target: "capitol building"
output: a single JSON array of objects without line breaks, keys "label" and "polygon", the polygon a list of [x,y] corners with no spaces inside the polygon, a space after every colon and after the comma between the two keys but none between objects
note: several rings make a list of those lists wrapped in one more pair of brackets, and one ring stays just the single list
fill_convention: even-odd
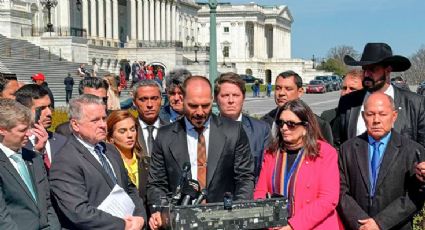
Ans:
[{"label": "capitol building", "polygon": [[[78,64],[83,62],[89,66],[96,62],[100,69],[106,72],[117,73],[124,62],[145,61],[147,64],[161,66],[167,71],[177,67],[185,67],[197,74],[208,75],[210,11],[208,4],[191,0],[0,0],[0,39],[6,41],[6,38],[15,41],[20,40],[49,53],[49,58],[53,56],[62,61]],[[293,20],[289,6],[264,6],[254,3],[235,5],[228,3],[219,3],[217,9],[217,59],[219,72],[233,71],[242,74],[249,74],[272,82],[278,73],[290,69],[298,72],[306,77],[314,75],[313,63],[309,60],[293,59],[291,55],[291,33]],[[13,54],[11,44],[8,52]]]}]

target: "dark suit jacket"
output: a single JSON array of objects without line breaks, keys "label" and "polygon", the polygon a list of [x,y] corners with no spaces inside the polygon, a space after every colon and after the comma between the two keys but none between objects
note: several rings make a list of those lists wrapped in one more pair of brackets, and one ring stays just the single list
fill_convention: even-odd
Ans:
[{"label": "dark suit jacket", "polygon": [[362,219],[373,218],[380,227],[380,229],[412,229],[412,224],[413,214],[421,209],[425,195],[419,191],[420,183],[415,176],[414,165],[417,161],[416,155],[416,151],[420,151],[424,155],[425,150],[422,146],[406,137],[402,136],[395,131],[393,131],[383,156],[377,180],[375,196],[373,199],[369,199],[370,189],[368,150],[368,141],[366,133],[347,141],[341,146],[339,160],[341,187],[338,209],[341,218],[345,224],[346,229],[359,229],[358,220]]},{"label": "dark suit jacket", "polygon": [[251,152],[253,157],[255,168],[254,172],[255,180],[256,182],[260,173],[263,159],[264,150],[267,146],[269,142],[270,134],[270,129],[267,123],[246,115],[242,115],[242,120],[243,128],[249,140]]},{"label": "dark suit jacket", "polygon": [[[53,158],[55,154],[59,152],[59,151],[65,144],[67,140],[67,139],[65,136],[55,133],[48,131],[49,138],[48,138],[50,145],[51,153],[51,157]],[[31,141],[30,142],[29,140],[25,146],[26,149],[33,150],[34,147]],[[52,159],[49,160],[52,161]]]},{"label": "dark suit jacket", "polygon": [[[332,145],[334,142],[333,138],[332,131],[330,124],[326,121],[321,118],[315,114],[319,127],[325,140]],[[260,119],[263,121],[264,121],[269,124],[270,128],[272,128],[273,123],[275,119],[278,108],[278,107],[266,114]]]},{"label": "dark suit jacket", "polygon": [[[145,141],[143,131],[141,126],[139,122],[138,127],[138,140],[141,145],[143,152],[143,153],[147,153],[148,151],[147,147],[147,143]],[[160,121],[160,127],[165,125],[169,123],[168,121],[163,120],[160,118],[159,117]],[[157,137],[155,139],[159,137],[159,135],[157,135]]]},{"label": "dark suit jacket", "polygon": [[[61,223],[65,228],[74,229],[124,229],[125,225],[124,220],[99,210],[97,208],[101,203],[109,194],[114,186],[113,182],[101,165],[91,153],[72,135],[59,153],[54,157],[50,173],[50,180],[52,193]],[[143,216],[146,222],[146,213],[136,188],[128,178],[128,175],[120,155],[114,146],[107,144],[106,155],[112,166],[116,176],[118,185],[124,189],[133,201],[136,207],[133,216]]]},{"label": "dark suit jacket", "polygon": [[72,134],[70,127],[70,123],[71,122],[67,121],[63,123],[62,123],[57,126],[56,125],[55,132],[56,133],[66,137],[70,137]]},{"label": "dark suit jacket", "polygon": [[[211,115],[210,125],[206,188],[208,191],[207,202],[222,202],[224,192],[231,192],[236,200],[252,199],[253,195],[254,181],[254,165],[251,152],[250,151],[249,142],[241,123],[225,118]],[[183,164],[190,161],[187,145],[187,139],[184,119],[181,119],[169,125],[160,128],[158,134],[159,138],[155,140],[151,162],[147,188],[148,204],[151,208],[153,204],[160,205],[160,197],[165,197],[168,192],[175,192],[181,176]]]},{"label": "dark suit jacket", "polygon": [[72,91],[73,90],[74,80],[72,77],[68,76],[64,79],[65,90],[67,90],[68,92],[68,90]]},{"label": "dark suit jacket", "polygon": [[41,156],[32,151],[26,149],[22,149],[22,156],[27,165],[35,190],[37,198],[37,202],[35,202],[29,190],[17,171],[12,164],[3,151],[0,150],[0,229],[18,229],[27,230],[50,229],[60,229],[59,221],[50,201],[50,191],[46,171]]},{"label": "dark suit jacket", "polygon": [[[394,101],[396,108],[398,111],[398,117],[394,125],[394,130],[398,132],[402,135],[410,138],[425,147],[425,97],[412,92],[401,89],[397,87],[394,87]],[[346,95],[340,98],[337,114],[337,119],[334,124],[334,135],[335,143],[337,146],[341,145],[345,141],[356,136],[357,122],[366,92],[366,90],[359,90]]]},{"label": "dark suit jacket", "polygon": [[162,107],[160,111],[159,116],[162,121],[167,121],[165,122],[170,123],[171,115],[171,109],[170,105],[166,105]]}]

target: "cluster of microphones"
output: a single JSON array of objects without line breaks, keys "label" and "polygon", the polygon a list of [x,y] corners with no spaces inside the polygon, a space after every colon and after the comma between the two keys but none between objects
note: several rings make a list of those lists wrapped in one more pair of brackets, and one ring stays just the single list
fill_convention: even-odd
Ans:
[{"label": "cluster of microphones", "polygon": [[198,181],[193,179],[189,178],[190,174],[191,166],[189,162],[183,163],[182,174],[179,183],[173,196],[172,197],[172,203],[175,205],[179,205],[183,206],[190,205],[197,205],[202,203],[206,199],[207,195],[207,189],[202,189]]}]

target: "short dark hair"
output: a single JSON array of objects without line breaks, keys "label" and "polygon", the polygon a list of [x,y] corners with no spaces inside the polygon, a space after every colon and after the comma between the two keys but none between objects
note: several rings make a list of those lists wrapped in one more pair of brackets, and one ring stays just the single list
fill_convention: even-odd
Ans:
[{"label": "short dark hair", "polygon": [[276,80],[280,77],[282,77],[284,79],[291,77],[293,77],[296,85],[297,85],[298,88],[301,88],[303,84],[302,78],[301,78],[299,74],[291,70],[287,71],[286,71],[279,74],[278,75],[276,78]]},{"label": "short dark hair", "polygon": [[16,74],[2,73],[0,73],[0,95],[7,86],[10,81],[17,81],[17,79]]},{"label": "short dark hair", "polygon": [[219,93],[221,84],[226,83],[230,83],[235,85],[238,86],[242,93],[244,97],[246,92],[245,83],[239,75],[233,72],[227,72],[229,73],[224,73],[219,76],[220,77],[216,79],[214,85],[214,95],[216,98]]},{"label": "short dark hair", "polygon": [[47,95],[48,97],[48,91],[44,88],[42,86],[35,84],[27,84],[18,89],[15,94],[16,98],[16,101],[29,108],[33,106],[33,100],[35,99],[39,99],[44,97]]},{"label": "short dark hair", "polygon": [[192,75],[190,71],[186,69],[182,68],[178,69],[175,69],[170,71],[166,77],[166,87],[167,93],[172,91],[177,87],[181,88],[183,83],[187,77],[188,77]]},{"label": "short dark hair", "polygon": [[193,75],[188,77],[187,77],[183,83],[182,87],[182,91],[183,97],[185,97],[187,92],[186,89],[189,82],[196,79],[202,80],[208,83],[210,89],[212,92],[212,86],[209,80],[205,76],[197,75]]},{"label": "short dark hair", "polygon": [[85,87],[90,88],[98,89],[102,88],[106,90],[107,91],[109,87],[108,83],[106,80],[96,77],[85,77],[80,81],[79,86],[79,94],[82,95]]}]

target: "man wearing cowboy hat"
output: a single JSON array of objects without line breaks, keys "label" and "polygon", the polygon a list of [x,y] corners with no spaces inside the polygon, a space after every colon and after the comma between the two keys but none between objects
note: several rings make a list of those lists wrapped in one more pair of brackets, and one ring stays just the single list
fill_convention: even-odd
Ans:
[{"label": "man wearing cowboy hat", "polygon": [[390,76],[391,72],[400,72],[405,71],[410,68],[411,64],[409,60],[405,57],[393,54],[390,46],[384,43],[368,43],[365,47],[360,61],[357,61],[348,55],[344,56],[344,61],[347,65],[354,66],[361,66],[364,71],[363,89],[341,97],[338,105],[336,122],[334,124],[334,135],[335,145],[338,146],[348,139],[358,136],[366,131],[365,124],[360,114],[364,109],[364,103],[371,93],[376,92],[382,92],[392,97],[395,103],[395,107],[398,112],[398,117],[394,124],[393,129],[402,135],[408,137],[425,147],[425,98],[409,91],[393,87],[390,83]]}]

